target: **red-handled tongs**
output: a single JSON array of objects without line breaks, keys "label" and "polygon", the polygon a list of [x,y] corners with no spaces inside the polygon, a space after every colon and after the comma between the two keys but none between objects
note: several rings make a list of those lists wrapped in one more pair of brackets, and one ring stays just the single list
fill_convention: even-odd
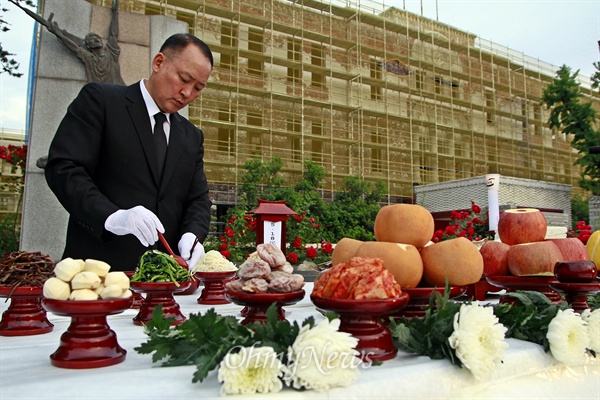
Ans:
[{"label": "red-handled tongs", "polygon": [[169,254],[174,257],[179,265],[189,270],[187,262],[180,256],[175,254],[172,250],[162,233],[158,231],[157,230],[159,238],[161,242]]}]

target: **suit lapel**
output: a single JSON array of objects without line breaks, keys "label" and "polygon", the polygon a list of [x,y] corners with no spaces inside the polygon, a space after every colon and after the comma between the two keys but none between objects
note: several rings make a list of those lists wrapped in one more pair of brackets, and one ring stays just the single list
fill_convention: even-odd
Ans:
[{"label": "suit lapel", "polygon": [[161,189],[167,186],[167,184],[173,176],[177,164],[185,145],[185,135],[183,131],[183,126],[180,122],[180,115],[177,113],[173,113],[170,118],[171,122],[168,147],[166,156],[161,185],[160,184]]},{"label": "suit lapel", "polygon": [[127,98],[131,103],[127,106],[128,112],[135,128],[146,157],[150,169],[157,186],[160,186],[157,156],[152,135],[152,131],[148,115],[148,111],[142,96],[139,82],[128,87],[127,94]]}]

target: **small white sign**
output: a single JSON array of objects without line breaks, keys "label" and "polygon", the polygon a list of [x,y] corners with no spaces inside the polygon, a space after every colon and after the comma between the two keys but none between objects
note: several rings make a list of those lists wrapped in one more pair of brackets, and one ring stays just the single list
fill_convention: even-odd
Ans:
[{"label": "small white sign", "polygon": [[282,234],[282,221],[272,222],[274,221],[264,221],[263,224],[263,243],[269,243],[279,247],[281,246]]}]

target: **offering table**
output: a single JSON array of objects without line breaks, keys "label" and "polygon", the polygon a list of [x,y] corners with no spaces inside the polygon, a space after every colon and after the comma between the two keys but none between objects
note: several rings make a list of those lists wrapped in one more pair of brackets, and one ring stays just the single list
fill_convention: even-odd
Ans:
[{"label": "offering table", "polygon": [[[357,381],[349,386],[322,392],[312,390],[300,391],[285,388],[282,392],[265,395],[246,396],[250,398],[297,399],[323,398],[358,399],[418,399],[469,398],[509,399],[521,398],[536,399],[600,399],[600,360],[589,358],[583,366],[567,367],[557,362],[538,345],[508,338],[509,345],[502,364],[491,379],[478,382],[468,370],[456,367],[447,360],[435,360],[399,351],[397,356],[378,366],[365,364]],[[127,351],[126,358],[122,363],[108,367],[84,369],[68,369],[53,367],[49,357],[57,348],[61,335],[69,325],[71,319],[48,313],[48,318],[55,325],[52,332],[30,336],[0,337],[0,399],[142,399],[203,399],[220,397],[220,387],[214,370],[203,383],[191,383],[196,366],[164,367],[152,363],[151,356],[139,354],[133,349],[147,340],[143,327],[132,323],[139,310],[129,309],[120,314],[108,316],[108,324],[117,334],[120,345]],[[232,304],[210,306],[198,304],[196,295],[174,296],[186,316],[192,313],[202,313],[211,308],[224,315],[235,315],[241,320],[240,311],[244,307]],[[300,322],[312,315],[317,321],[324,318],[310,301],[312,282],[305,285],[306,295],[299,303],[285,307],[287,319]],[[1,302],[0,313],[8,307],[9,303]]]}]

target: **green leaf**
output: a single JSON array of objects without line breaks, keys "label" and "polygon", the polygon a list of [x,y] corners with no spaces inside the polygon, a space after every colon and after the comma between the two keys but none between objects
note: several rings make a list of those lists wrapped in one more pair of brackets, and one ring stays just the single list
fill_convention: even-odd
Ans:
[{"label": "green leaf", "polygon": [[152,311],[152,320],[148,321],[146,325],[146,329],[152,331],[165,331],[169,330],[172,324],[176,319],[173,317],[164,318],[164,313],[162,308],[162,304],[158,304]]},{"label": "green leaf", "polygon": [[[263,346],[271,346],[277,354],[282,354],[284,364],[287,360],[287,349],[292,345],[300,330],[300,327],[297,322],[291,323],[286,320],[278,320],[277,305],[274,303],[267,309],[267,319],[266,323],[255,322],[251,324],[254,332],[253,340]],[[303,326],[308,324],[310,327],[314,326],[314,317],[309,317],[301,324]]]},{"label": "green leaf", "polygon": [[400,323],[390,328],[392,334],[396,345],[400,349],[406,351],[420,354],[423,351],[418,341],[414,341],[413,337],[411,333],[411,329],[404,323]]},{"label": "green leaf", "polygon": [[564,302],[558,305],[553,303],[544,295],[535,291],[519,291],[515,293],[508,293],[506,294],[515,299],[515,304],[499,304],[494,306],[494,313],[502,324],[507,328],[506,337],[510,337],[535,343],[541,345],[545,351],[549,351],[549,343],[546,337],[549,324],[559,311],[569,306]]},{"label": "green leaf", "polygon": [[[197,365],[192,382],[202,382],[212,370],[216,369],[227,353],[242,347],[248,347],[256,345],[273,347],[276,353],[282,357],[282,362],[286,362],[287,348],[292,345],[299,332],[300,327],[297,322],[290,324],[287,320],[278,320],[277,307],[274,303],[267,311],[267,319],[265,323],[255,322],[246,326],[240,324],[234,316],[221,316],[212,308],[203,314],[192,314],[182,324],[172,327],[164,318],[161,306],[156,307],[153,313],[153,319],[147,325],[149,340],[134,349],[141,354],[153,354],[152,361],[156,362],[164,360],[161,366]],[[314,326],[315,322],[313,317],[308,317],[302,325]]]},{"label": "green leaf", "polygon": [[153,314],[153,320],[148,323],[147,327],[148,341],[134,349],[142,354],[154,353],[152,359],[154,363],[164,359],[163,366],[196,365],[197,369],[193,381],[202,381],[212,369],[216,368],[228,351],[237,346],[246,346],[251,344],[253,333],[250,329],[240,324],[235,317],[231,316],[224,317],[217,314],[214,309],[208,310],[204,315],[196,314],[191,314],[187,320],[172,328],[168,320],[163,320],[162,310],[159,305]]},{"label": "green leaf", "polygon": [[547,85],[543,92],[541,103],[547,107],[550,111],[548,122],[550,129],[560,129],[566,135],[570,135],[571,146],[578,151],[579,156],[574,163],[582,166],[581,180],[579,180],[579,185],[582,189],[590,191],[594,194],[600,194],[600,156],[589,153],[589,147],[600,145],[600,135],[596,128],[596,112],[593,108],[591,102],[584,103],[580,101],[583,97],[577,77],[579,70],[571,74],[571,68],[564,64],[556,73],[557,75],[551,83]]},{"label": "green leaf", "polygon": [[197,358],[195,361],[197,368],[193,375],[192,382],[194,383],[198,382],[202,382],[208,375],[210,371],[217,368],[220,363],[227,353],[224,348],[218,348],[214,353],[208,354],[204,354]]},{"label": "green leaf", "polygon": [[588,299],[588,304],[592,310],[594,310],[600,308],[600,293],[599,293],[592,295],[588,296],[587,301]]},{"label": "green leaf", "polygon": [[432,359],[441,359],[446,358],[455,365],[461,366],[462,364],[455,354],[455,350],[451,348],[448,342],[448,337],[454,332],[454,317],[459,311],[462,303],[449,300],[450,287],[447,281],[445,289],[443,294],[433,291],[430,297],[429,306],[423,317],[414,317],[410,319],[403,318],[400,323],[392,323],[390,327],[393,340],[397,347],[402,350],[428,356]]}]

